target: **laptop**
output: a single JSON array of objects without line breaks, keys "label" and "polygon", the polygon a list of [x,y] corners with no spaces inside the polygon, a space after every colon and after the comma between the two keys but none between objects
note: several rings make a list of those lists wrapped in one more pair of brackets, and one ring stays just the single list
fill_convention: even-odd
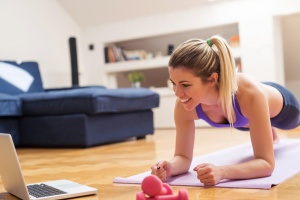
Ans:
[{"label": "laptop", "polygon": [[67,180],[59,180],[30,184],[26,185],[21,169],[18,158],[13,141],[10,134],[4,134],[0,133],[0,174],[2,181],[4,187],[7,192],[24,200],[50,200],[63,199],[82,196],[96,194],[98,190],[94,188]]}]

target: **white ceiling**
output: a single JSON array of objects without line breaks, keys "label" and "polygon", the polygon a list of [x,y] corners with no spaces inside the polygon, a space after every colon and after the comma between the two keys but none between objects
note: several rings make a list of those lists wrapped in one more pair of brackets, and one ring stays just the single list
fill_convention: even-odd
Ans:
[{"label": "white ceiling", "polygon": [[107,23],[109,23],[126,20],[169,12],[182,10],[202,6],[208,4],[217,3],[227,1],[234,1],[232,0],[57,0],[62,6],[79,25],[84,28],[88,27],[97,26]]}]

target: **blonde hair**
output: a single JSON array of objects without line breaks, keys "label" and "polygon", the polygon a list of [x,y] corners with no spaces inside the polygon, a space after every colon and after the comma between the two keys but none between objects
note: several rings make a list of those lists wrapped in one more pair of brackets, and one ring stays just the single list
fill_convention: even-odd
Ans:
[{"label": "blonde hair", "polygon": [[205,83],[209,82],[208,78],[214,73],[218,73],[218,84],[217,84],[219,95],[219,99],[221,103],[223,111],[227,114],[228,120],[232,127],[233,121],[234,111],[232,105],[234,101],[234,96],[236,92],[238,87],[237,82],[236,67],[234,59],[229,45],[223,37],[217,36],[212,36],[209,41],[198,39],[191,39],[183,43],[173,52],[169,61],[169,66],[173,68],[183,67],[188,70],[189,70],[195,75],[201,78],[201,80]]}]

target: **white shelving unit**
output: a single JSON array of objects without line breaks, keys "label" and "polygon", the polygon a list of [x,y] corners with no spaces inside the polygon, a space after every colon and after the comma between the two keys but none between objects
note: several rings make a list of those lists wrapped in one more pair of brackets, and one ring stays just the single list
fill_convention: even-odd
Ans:
[{"label": "white shelving unit", "polygon": [[[109,84],[110,87],[129,87],[129,84],[126,79],[129,72],[134,71],[141,71],[148,76],[145,80],[149,83],[143,87],[148,87],[163,88],[167,87],[168,75],[167,68],[170,56],[163,56],[158,58],[139,60],[135,60],[113,63],[108,63],[104,65],[105,67],[104,71],[111,81]],[[238,62],[240,62],[242,55],[240,48],[232,48],[234,56]],[[161,83],[157,85],[151,85],[154,81],[152,81],[151,81],[153,73],[149,75],[149,71],[154,72],[155,69],[159,72],[154,75],[159,78],[156,82]],[[151,78],[149,81],[149,76]],[[120,84],[122,85],[118,84],[118,80]],[[160,77],[159,76],[164,76]]]},{"label": "white shelving unit", "polygon": [[[184,31],[184,32],[168,34],[130,40],[110,42],[105,43],[104,46],[117,46],[125,48],[127,50],[144,50],[154,55],[159,54],[159,57],[154,57],[149,59],[125,61],[113,63],[105,63],[103,70],[107,77],[109,87],[115,88],[120,87],[130,87],[127,77],[128,73],[132,71],[141,71],[145,76],[145,81],[141,86],[150,88],[160,95],[160,107],[154,109],[154,122],[155,128],[174,128],[173,112],[176,98],[171,88],[168,87],[169,76],[167,68],[170,56],[167,55],[167,48],[170,43],[175,47],[190,38],[201,38],[205,39],[210,37],[212,35],[218,34],[229,40],[231,36],[239,35],[238,23],[233,24],[228,24],[223,26],[213,27],[197,30]],[[242,52],[240,48],[234,47],[232,50],[237,62],[241,63],[242,57]],[[207,124],[202,120],[196,121],[196,126],[207,126]]]},{"label": "white shelving unit", "polygon": [[158,68],[165,67],[168,63],[170,57],[168,56],[165,56],[156,58],[151,59],[137,60],[126,61],[117,63],[111,63],[105,64],[105,70],[104,70],[107,74],[114,73],[124,72],[137,70],[141,70]]},{"label": "white shelving unit", "polygon": [[[108,74],[113,73],[127,72],[128,71],[141,70],[152,69],[166,67],[169,61],[170,57],[171,56],[164,56],[160,57],[151,59],[137,60],[126,61],[122,62],[110,63],[104,65],[105,67],[104,72]],[[242,58],[241,57],[241,52],[240,48],[232,48],[233,53],[235,58],[238,59]]]}]

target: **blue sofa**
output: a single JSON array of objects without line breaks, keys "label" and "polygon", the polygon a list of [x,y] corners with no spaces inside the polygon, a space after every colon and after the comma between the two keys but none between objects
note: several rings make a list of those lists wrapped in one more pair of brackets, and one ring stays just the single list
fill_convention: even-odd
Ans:
[{"label": "blue sofa", "polygon": [[152,108],[159,107],[159,95],[151,90],[144,88],[137,89],[133,88],[108,89],[101,86],[75,87],[70,88],[44,89],[37,62],[24,62],[19,64],[15,62],[1,61],[0,64],[0,132],[11,134],[16,146],[23,147],[87,147],[117,142],[132,138],[145,138],[146,135],[154,133],[153,118]]}]

